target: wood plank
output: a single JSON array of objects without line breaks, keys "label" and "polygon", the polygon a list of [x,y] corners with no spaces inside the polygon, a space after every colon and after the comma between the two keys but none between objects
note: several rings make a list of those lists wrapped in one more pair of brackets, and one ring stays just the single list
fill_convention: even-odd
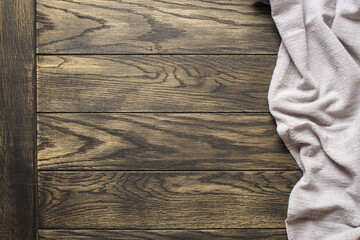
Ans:
[{"label": "wood plank", "polygon": [[36,125],[34,97],[34,53],[35,49],[34,34],[34,2],[30,0],[1,0],[0,5],[0,240],[30,240],[35,239],[35,183],[34,168],[36,139],[35,135]]},{"label": "wood plank", "polygon": [[268,112],[267,96],[268,88],[276,61],[276,56],[202,55],[198,56],[178,55],[163,55],[159,56],[147,55],[127,55],[123,56],[38,56],[38,111],[43,112],[110,112],[133,111],[153,111],[188,112],[219,111],[224,112],[239,111]]},{"label": "wood plank", "polygon": [[233,170],[256,169],[299,169],[292,157],[276,133],[275,124],[270,114],[231,114],[227,113],[219,114],[158,113],[154,114],[124,113],[120,114],[38,114],[38,169],[43,170],[160,170]]},{"label": "wood plank", "polygon": [[284,228],[289,193],[294,185],[299,179],[301,171],[275,171],[265,172],[259,171],[231,172],[214,171],[210,172],[202,171],[183,171],[169,172],[165,171],[115,172],[109,171],[97,172],[91,171],[81,172],[75,171],[40,171],[38,191],[39,196],[39,228],[49,228],[122,229],[178,229],[211,228]]},{"label": "wood plank", "polygon": [[254,1],[242,0],[233,1],[221,0],[214,1],[192,0],[124,0],[120,1],[108,0],[99,0],[95,2],[91,0],[37,0],[37,39],[38,53],[277,53],[280,39],[270,13],[270,6],[254,4]]},{"label": "wood plank", "polygon": [[232,240],[246,240],[250,239],[263,240],[287,240],[285,230],[271,229],[272,230],[264,229],[227,229],[205,230],[130,230],[123,230],[113,231],[109,230],[105,231],[93,230],[49,230],[39,229],[39,240],[124,240],[122,239],[131,240],[207,240],[211,239]]}]

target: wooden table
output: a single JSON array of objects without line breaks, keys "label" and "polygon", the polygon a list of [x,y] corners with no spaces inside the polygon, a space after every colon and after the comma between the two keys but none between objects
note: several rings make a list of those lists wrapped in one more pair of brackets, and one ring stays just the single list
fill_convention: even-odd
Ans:
[{"label": "wooden table", "polygon": [[0,4],[1,37],[0,140],[0,191],[0,239],[36,239],[37,235],[40,240],[121,239],[152,239],[156,240],[195,239],[286,239],[285,224],[288,197],[292,188],[301,176],[301,172],[276,133],[275,123],[268,110],[267,93],[276,60],[280,39],[271,17],[270,7],[247,0],[37,0],[36,4],[31,0],[3,0]]}]

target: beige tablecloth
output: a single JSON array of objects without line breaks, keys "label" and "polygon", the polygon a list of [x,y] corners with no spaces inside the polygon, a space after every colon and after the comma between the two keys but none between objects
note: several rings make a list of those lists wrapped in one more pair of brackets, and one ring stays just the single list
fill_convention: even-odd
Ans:
[{"label": "beige tablecloth", "polygon": [[286,223],[289,240],[353,240],[360,239],[360,79],[360,0],[270,0],[272,15],[283,41],[279,50],[277,63],[270,86],[268,97],[270,110],[276,121],[278,133],[304,173],[302,177],[291,192]]}]

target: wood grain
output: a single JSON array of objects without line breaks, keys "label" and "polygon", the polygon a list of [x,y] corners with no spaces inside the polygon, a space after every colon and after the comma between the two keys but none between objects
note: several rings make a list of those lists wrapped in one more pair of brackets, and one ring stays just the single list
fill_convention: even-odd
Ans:
[{"label": "wood grain", "polygon": [[34,70],[34,2],[30,0],[1,0],[0,5],[0,240],[30,240],[35,239],[35,183],[34,168],[36,139],[35,135],[36,127],[35,123],[34,84],[33,74]]},{"label": "wood grain", "polygon": [[203,55],[198,56],[178,55],[145,56],[132,55],[124,56],[38,56],[38,111],[43,112],[104,112],[141,111],[198,112],[208,111],[212,112],[219,111],[224,112],[239,111],[268,112],[267,96],[268,88],[276,60],[276,56]]},{"label": "wood grain", "polygon": [[38,191],[39,196],[39,228],[48,228],[127,229],[183,229],[206,228],[284,228],[288,197],[291,189],[300,178],[300,171],[277,171],[265,172],[259,171],[231,172],[227,171],[205,172],[180,171],[174,172],[161,171],[117,172],[107,171],[99,172],[89,171],[85,172],[40,171]]},{"label": "wood grain", "polygon": [[197,0],[99,0],[95,1],[89,0],[37,0],[37,39],[38,53],[174,53],[277,53],[280,39],[270,13],[270,7],[253,3],[256,1],[240,0],[235,1],[219,0],[215,1]]},{"label": "wood grain", "polygon": [[39,229],[39,240],[124,240],[122,239],[131,240],[212,240],[216,239],[227,240],[247,240],[251,239],[262,240],[287,240],[285,230],[271,229],[272,230],[252,229],[227,229],[205,230],[137,230],[121,230],[115,231],[107,230],[109,231],[89,230],[49,230]]},{"label": "wood grain", "polygon": [[124,113],[120,114],[38,114],[38,170],[95,170],[232,170],[255,169],[299,169],[276,132],[275,124],[270,114],[201,114],[159,113],[155,114]]}]

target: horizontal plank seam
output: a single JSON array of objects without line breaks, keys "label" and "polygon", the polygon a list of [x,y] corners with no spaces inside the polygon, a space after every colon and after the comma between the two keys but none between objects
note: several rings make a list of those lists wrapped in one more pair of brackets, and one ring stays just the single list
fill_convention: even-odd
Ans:
[{"label": "horizontal plank seam", "polygon": [[107,229],[87,228],[39,228],[39,231],[49,231],[68,230],[72,230],[91,231],[102,231],[106,232],[107,231],[185,231],[192,231],[211,230],[260,230],[258,231],[267,230],[285,230],[285,228],[198,228],[188,229],[184,228],[166,229]]},{"label": "horizontal plank seam", "polygon": [[36,55],[41,56],[80,56],[84,55],[85,56],[89,55],[100,56],[112,56],[133,55],[186,55],[190,56],[213,55],[221,56],[220,55],[224,56],[229,55],[237,55],[242,56],[253,55],[262,56],[262,55],[266,56],[270,56],[277,55],[277,53],[36,53]]},{"label": "horizontal plank seam", "polygon": [[108,169],[101,170],[83,169],[85,170],[80,169],[80,170],[73,169],[63,170],[58,169],[54,170],[44,169],[38,169],[38,172],[301,172],[301,169],[260,169],[230,170],[201,170],[203,169],[195,170],[146,170],[148,169],[140,170],[106,170]]},{"label": "horizontal plank seam", "polygon": [[206,111],[208,112],[194,111],[185,111],[187,112],[181,111],[116,111],[96,112],[85,112],[87,111],[81,112],[76,111],[74,112],[70,112],[72,111],[66,112],[55,112],[45,111],[47,112],[41,111],[36,112],[39,114],[120,114],[118,113],[127,114],[147,114],[145,113],[154,114],[163,113],[184,114],[268,114],[271,112],[266,112],[260,111],[262,112],[241,111],[217,112],[212,112]]}]

